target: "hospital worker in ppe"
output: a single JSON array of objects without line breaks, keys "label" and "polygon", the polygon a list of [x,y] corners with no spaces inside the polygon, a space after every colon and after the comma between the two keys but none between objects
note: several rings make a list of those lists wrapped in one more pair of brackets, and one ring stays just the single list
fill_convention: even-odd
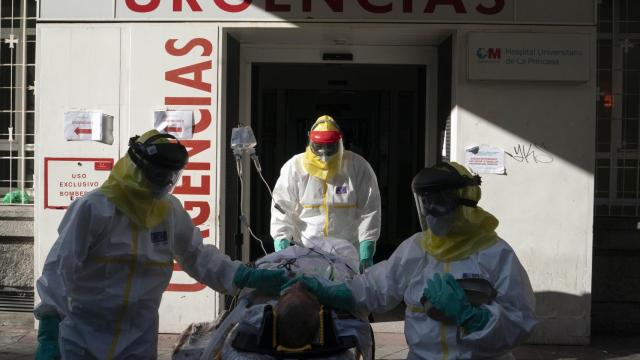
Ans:
[{"label": "hospital worker in ppe", "polygon": [[284,287],[301,280],[326,305],[351,311],[363,310],[377,312],[390,310],[404,300],[407,306],[405,317],[405,337],[410,348],[408,359],[512,359],[511,350],[530,335],[536,323],[533,292],[526,272],[509,244],[496,234],[498,219],[477,205],[481,195],[479,177],[471,174],[462,165],[452,162],[421,170],[413,180],[412,185],[423,231],[405,240],[389,259],[373,266],[366,272],[343,284],[327,286],[310,277],[296,278]]},{"label": "hospital worker in ppe", "polygon": [[334,118],[323,114],[313,125],[309,133],[309,144],[305,152],[294,156],[284,164],[273,192],[274,204],[271,211],[271,234],[276,252],[285,248],[293,242],[306,246],[312,236],[334,237],[350,241],[359,250],[361,266],[365,268],[372,265],[376,242],[380,234],[381,216],[381,201],[376,176],[368,162],[359,155],[343,149],[342,133]]},{"label": "hospital worker in ppe", "polygon": [[169,283],[176,260],[183,270],[195,279],[217,291],[232,293],[238,288],[249,287],[276,294],[286,279],[281,271],[251,269],[237,261],[232,261],[214,246],[204,244],[200,232],[177,198],[170,194],[188,160],[187,150],[172,136],[152,130],[142,135],[130,138],[128,153],[116,163],[109,176],[102,186],[70,204],[58,228],[59,235],[48,255],[42,273],[36,285],[41,301],[33,311],[39,322],[37,359],[118,359],[155,359],[157,355],[158,311],[163,292]]}]

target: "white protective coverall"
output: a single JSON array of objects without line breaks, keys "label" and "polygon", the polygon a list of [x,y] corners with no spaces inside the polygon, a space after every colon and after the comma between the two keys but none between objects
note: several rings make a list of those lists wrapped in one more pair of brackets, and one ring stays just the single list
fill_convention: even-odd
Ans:
[{"label": "white protective coverall", "polygon": [[[526,338],[531,332],[535,325],[534,295],[527,274],[511,247],[501,238],[492,246],[459,261],[441,262],[426,253],[421,244],[423,233],[418,233],[404,241],[396,250],[389,259],[370,268],[363,274],[347,282],[348,287],[352,290],[356,306],[367,311],[378,312],[390,310],[404,300],[407,305],[405,316],[405,337],[410,348],[408,359],[513,359],[510,350]],[[465,335],[462,329],[433,320],[424,311],[420,302],[427,280],[433,278],[435,273],[451,273],[455,278],[474,277],[482,277],[491,282],[497,292],[497,296],[490,305],[483,305],[490,311],[492,316],[484,329]]]},{"label": "white protective coverall", "polygon": [[200,233],[176,197],[168,195],[170,206],[164,221],[149,229],[139,229],[97,189],[71,204],[58,229],[59,235],[46,260],[42,274],[36,285],[41,302],[34,311],[36,317],[56,313],[63,319],[60,326],[60,349],[63,359],[155,359],[157,355],[158,311],[162,295],[170,280],[173,270],[173,259],[177,260],[184,271],[197,280],[218,291],[234,292],[233,277],[240,263],[232,261],[212,245],[204,245]]},{"label": "white protective coverall", "polygon": [[289,239],[307,246],[312,236],[328,236],[348,240],[358,249],[360,241],[370,240],[375,242],[379,238],[381,222],[381,201],[376,177],[374,171],[365,159],[351,151],[344,151],[340,170],[331,179],[324,181],[307,173],[303,165],[304,153],[296,155],[286,162],[282,168],[280,176],[273,191],[274,200],[289,214],[284,215],[272,206],[271,213],[271,235],[273,239]]}]

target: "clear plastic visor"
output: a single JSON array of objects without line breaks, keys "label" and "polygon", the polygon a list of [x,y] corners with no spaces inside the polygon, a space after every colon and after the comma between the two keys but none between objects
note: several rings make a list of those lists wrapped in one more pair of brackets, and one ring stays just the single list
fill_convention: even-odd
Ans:
[{"label": "clear plastic visor", "polygon": [[162,169],[154,169],[149,171],[148,178],[150,185],[150,190],[154,195],[156,197],[162,197],[172,192],[176,185],[179,180],[183,170],[177,170],[173,171]]},{"label": "clear plastic visor", "polygon": [[329,157],[337,154],[340,148],[340,141],[332,143],[317,143],[311,142],[310,145],[312,152],[316,155],[322,157]]},{"label": "clear plastic visor", "polygon": [[447,191],[443,191],[424,193],[418,194],[414,192],[414,197],[419,218],[422,230],[424,231],[428,229],[427,220],[427,216],[439,217],[451,213],[455,208],[459,206],[459,199],[455,190],[449,190]]}]

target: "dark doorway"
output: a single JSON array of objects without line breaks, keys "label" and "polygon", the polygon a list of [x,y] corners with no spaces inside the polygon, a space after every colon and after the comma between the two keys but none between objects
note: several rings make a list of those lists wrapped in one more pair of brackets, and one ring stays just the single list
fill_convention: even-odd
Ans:
[{"label": "dark doorway", "polygon": [[[410,65],[300,64],[254,64],[252,68],[252,126],[258,140],[257,152],[261,160],[264,177],[271,187],[275,185],[281,166],[295,154],[303,152],[307,144],[307,132],[317,117],[324,114],[332,115],[343,129],[345,148],[361,155],[368,160],[377,175],[382,201],[382,228],[375,258],[376,262],[388,258],[402,240],[419,231],[410,184],[412,177],[424,165],[425,143],[426,66]],[[274,251],[269,231],[271,201],[268,193],[258,176],[253,173],[251,184],[251,221],[254,232],[264,241],[268,251]],[[250,258],[254,260],[262,255],[259,245],[252,238]]]}]

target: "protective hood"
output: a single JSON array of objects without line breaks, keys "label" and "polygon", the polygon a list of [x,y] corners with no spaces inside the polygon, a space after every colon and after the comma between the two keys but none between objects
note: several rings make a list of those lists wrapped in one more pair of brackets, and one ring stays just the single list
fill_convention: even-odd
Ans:
[{"label": "protective hood", "polygon": [[[494,216],[477,206],[458,206],[448,217],[448,221],[451,221],[449,233],[445,236],[436,236],[430,229],[425,231],[422,246],[425,251],[440,261],[458,261],[491,246],[497,241],[498,237],[495,231],[499,222]],[[459,197],[477,203],[481,197],[481,191],[478,185],[463,186],[456,190]],[[453,161],[448,164],[460,174],[471,178],[474,176],[463,166]]]},{"label": "protective hood", "polygon": [[[100,186],[100,191],[121,211],[133,222],[142,228],[148,229],[156,226],[163,221],[170,207],[169,201],[165,198],[156,198],[150,188],[150,184],[144,176],[142,171],[134,164],[129,155],[124,155],[115,165],[106,181]],[[137,139],[137,143],[142,143],[153,136],[159,134],[157,130],[152,130],[145,133]],[[158,139],[158,143],[168,142],[168,139]]]},{"label": "protective hood", "polygon": [[[340,129],[334,119],[327,115],[323,115],[317,119],[312,127],[309,135],[310,141],[306,149],[303,159],[303,167],[309,174],[324,181],[327,181],[335,176],[342,164],[343,148],[342,137]],[[337,149],[334,154],[324,159],[315,151],[313,151],[314,144],[327,144],[330,143],[337,144]]]}]

